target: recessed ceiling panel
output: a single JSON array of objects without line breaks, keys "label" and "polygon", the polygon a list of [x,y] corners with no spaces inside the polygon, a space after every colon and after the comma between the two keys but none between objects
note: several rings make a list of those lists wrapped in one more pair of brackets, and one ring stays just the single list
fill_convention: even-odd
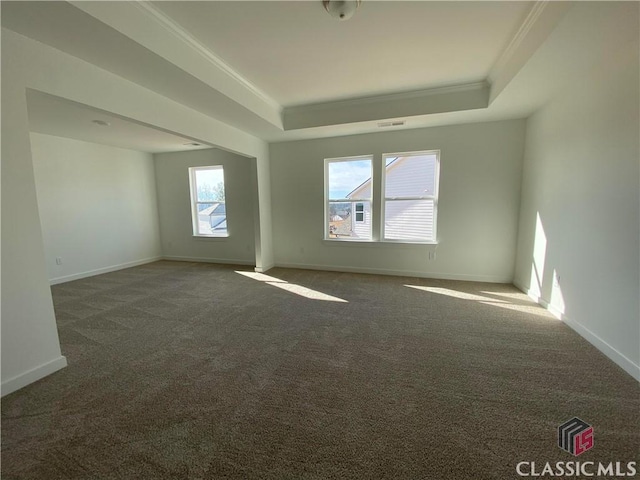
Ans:
[{"label": "recessed ceiling panel", "polygon": [[155,153],[191,150],[209,148],[213,147],[197,141],[153,128],[103,111],[36,91],[29,90],[27,97],[30,131],[40,133],[146,152]]},{"label": "recessed ceiling panel", "polygon": [[510,42],[532,6],[532,2],[458,2],[402,1],[384,2],[364,0],[352,19],[340,23],[327,14],[320,1],[220,1],[208,2],[160,1],[153,4],[249,81],[285,106],[461,84],[485,80],[492,66]]}]

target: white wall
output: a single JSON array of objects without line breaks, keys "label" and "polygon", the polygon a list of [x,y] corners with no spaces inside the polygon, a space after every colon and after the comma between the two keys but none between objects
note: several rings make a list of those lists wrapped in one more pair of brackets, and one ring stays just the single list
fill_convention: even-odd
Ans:
[{"label": "white wall", "polygon": [[[255,160],[217,149],[199,150],[198,151],[156,154],[155,159],[158,202],[163,255],[168,258],[179,260],[192,260],[255,265],[255,198],[258,194],[255,190]],[[188,169],[193,166],[222,165],[224,169],[227,222],[229,237],[221,238],[205,238],[193,236],[189,179]]]},{"label": "white wall", "polygon": [[252,180],[253,186],[253,190],[259,192],[254,202],[254,210],[259,213],[255,217],[256,271],[261,272],[265,272],[274,266],[274,250],[272,200],[272,188],[271,173],[270,150],[265,142],[264,147],[256,157],[256,174]]},{"label": "white wall", "polygon": [[30,148],[24,80],[17,69],[13,68],[13,56],[7,55],[4,40],[2,46],[2,171],[1,180],[2,230],[1,234],[2,252],[1,275],[2,296],[1,313],[2,318],[1,357],[2,395],[8,394],[65,366],[67,361],[61,354],[44,256]]},{"label": "white wall", "polygon": [[77,102],[190,138],[257,158],[257,172],[252,182],[261,202],[254,220],[258,242],[256,246],[256,268],[267,268],[273,264],[268,149],[264,141],[189,108],[95,66],[3,28],[2,33],[2,248],[2,395],[18,389],[66,365],[66,359],[61,356],[45,260],[36,196],[27,117],[26,88],[32,89]]},{"label": "white wall", "polygon": [[[500,282],[512,282],[514,268],[525,122],[521,120],[400,131],[273,144],[270,147],[275,265],[320,268]],[[428,252],[437,247],[425,245],[401,245],[386,243],[356,244],[323,240],[324,196],[324,158],[374,154],[374,176],[380,179],[382,154],[441,149],[440,198],[438,216],[438,243],[435,260],[428,260]],[[374,198],[373,209],[380,209],[379,201]],[[374,220],[374,229],[380,224]]]},{"label": "white wall", "polygon": [[[48,272],[51,282],[57,283],[155,260],[161,257],[153,157],[151,154],[47,135],[31,133],[31,144],[38,202]],[[62,259],[62,265],[56,265],[56,256]]]},{"label": "white wall", "polygon": [[640,263],[639,106],[639,49],[637,39],[610,53],[607,60],[528,119],[516,273],[514,282],[544,304],[635,377],[640,379],[640,354],[639,267]]},{"label": "white wall", "polygon": [[192,109],[105,70],[53,48],[2,28],[2,43],[3,55],[11,56],[12,68],[21,73],[22,87],[36,90],[129,118],[135,121],[250,157],[256,158],[257,170],[253,188],[259,192],[255,202],[256,268],[267,271],[273,264],[269,167],[269,151],[266,142],[243,131]]}]

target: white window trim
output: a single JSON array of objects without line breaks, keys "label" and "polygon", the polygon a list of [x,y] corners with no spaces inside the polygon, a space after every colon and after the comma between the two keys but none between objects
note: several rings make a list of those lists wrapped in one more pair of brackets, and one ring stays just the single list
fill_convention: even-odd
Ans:
[{"label": "white window trim", "polygon": [[211,201],[198,201],[197,198],[196,172],[206,170],[222,170],[223,176],[223,183],[225,183],[225,212],[226,210],[226,184],[224,176],[224,165],[215,165],[213,166],[199,166],[189,167],[189,179],[191,203],[190,204],[192,220],[192,236],[197,238],[218,239],[229,238],[229,227],[228,218],[226,218],[227,226],[227,233],[221,234],[205,234],[199,233],[198,205],[216,203]]},{"label": "white window trim", "polygon": [[[373,228],[372,226],[371,239],[363,239],[359,238],[353,239],[344,237],[342,238],[331,238],[329,235],[329,225],[330,203],[347,203],[368,202],[372,204],[372,198],[357,198],[335,199],[331,199],[329,193],[329,164],[340,162],[363,160],[369,160],[371,163],[371,177],[373,182],[373,174],[374,170],[373,165],[374,159],[374,155],[362,155],[349,157],[327,158],[324,161],[324,190],[325,194],[324,223],[324,240],[334,242],[352,242],[369,243],[373,242]],[[373,194],[373,184],[372,186],[372,196]]]},{"label": "white window trim", "polygon": [[[365,223],[366,221],[366,212],[364,206],[364,202],[355,202],[354,213],[354,222],[357,223]],[[362,220],[357,220],[357,215],[358,213],[362,213]],[[358,212],[357,207],[359,204],[362,205],[362,212]]]},{"label": "white window trim", "polygon": [[[381,231],[380,242],[384,243],[417,244],[437,244],[437,227],[438,205],[439,190],[440,168],[440,150],[425,150],[423,151],[400,152],[394,153],[383,153],[381,159],[382,163],[381,202],[380,214],[381,218]],[[386,159],[392,157],[401,157],[422,156],[425,155],[436,155],[434,178],[434,194],[423,196],[389,197],[385,197],[386,187]],[[387,201],[396,201],[399,200],[434,200],[433,237],[429,239],[389,239],[385,238],[385,214]]]}]

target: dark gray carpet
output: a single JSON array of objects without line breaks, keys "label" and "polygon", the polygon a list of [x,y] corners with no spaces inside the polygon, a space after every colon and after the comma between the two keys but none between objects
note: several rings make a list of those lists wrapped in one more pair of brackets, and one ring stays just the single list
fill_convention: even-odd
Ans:
[{"label": "dark gray carpet", "polygon": [[[183,479],[240,478],[305,479],[361,478],[492,479],[517,478],[515,466],[518,461],[552,462],[576,460],[557,447],[556,428],[575,415],[594,426],[596,447],[580,456],[579,461],[638,461],[640,385],[583,339],[535,305],[512,286],[338,273],[274,269],[267,274],[287,283],[268,283],[236,273],[239,267],[173,262],[159,262],[52,287],[63,353],[69,359],[69,367],[2,399],[2,479]],[[345,303],[301,296],[332,295]]]}]

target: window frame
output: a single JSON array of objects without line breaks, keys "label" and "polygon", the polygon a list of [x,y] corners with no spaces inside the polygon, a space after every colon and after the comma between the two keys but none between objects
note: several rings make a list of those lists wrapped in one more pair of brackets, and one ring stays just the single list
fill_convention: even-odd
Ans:
[{"label": "window frame", "polygon": [[[194,166],[188,168],[189,176],[190,198],[190,202],[192,226],[192,236],[199,238],[210,238],[221,239],[230,237],[227,207],[226,202],[226,183],[223,165],[207,165],[205,166]],[[205,204],[220,203],[215,201],[198,201],[197,192],[197,185],[196,172],[206,170],[221,170],[222,172],[223,184],[225,188],[225,199],[224,203],[225,207],[225,221],[227,225],[226,232],[225,234],[204,234],[199,232],[198,205]]]},{"label": "window frame", "polygon": [[[440,150],[425,150],[421,151],[402,152],[388,153],[383,153],[381,158],[382,166],[382,173],[380,199],[381,204],[380,213],[381,220],[380,227],[380,241],[386,243],[413,244],[437,244],[437,227],[438,207],[440,168]],[[386,183],[387,179],[386,160],[391,157],[400,157],[423,156],[426,155],[435,155],[434,188],[433,195],[390,197],[386,197]],[[433,235],[431,239],[386,239],[385,223],[386,201],[401,201],[403,200],[433,200],[434,204],[433,225]]]},{"label": "window frame", "polygon": [[[354,215],[354,219],[355,223],[365,223],[365,214],[364,203],[362,202],[356,202],[355,204]],[[358,214],[362,214],[362,220],[358,220]],[[358,212],[358,206],[362,206],[362,210]]]},{"label": "window frame", "polygon": [[[371,235],[369,239],[341,237],[343,238],[334,238],[330,237],[329,227],[330,207],[331,203],[350,203],[354,204],[359,202],[363,203],[363,214],[364,212],[364,203],[369,202],[371,208],[373,201],[373,189],[374,159],[374,155],[371,154],[367,155],[362,155],[347,157],[329,158],[325,158],[324,163],[324,194],[325,200],[324,205],[324,240],[335,242],[364,242],[369,243],[373,242],[374,233],[372,224],[371,229]],[[371,194],[371,198],[353,198],[331,199],[329,192],[329,165],[333,163],[353,161],[358,161],[361,160],[366,160],[370,161],[371,167],[371,177],[372,181]],[[364,217],[363,221],[357,223],[364,223]],[[354,212],[354,221],[355,219],[355,210]]]}]

